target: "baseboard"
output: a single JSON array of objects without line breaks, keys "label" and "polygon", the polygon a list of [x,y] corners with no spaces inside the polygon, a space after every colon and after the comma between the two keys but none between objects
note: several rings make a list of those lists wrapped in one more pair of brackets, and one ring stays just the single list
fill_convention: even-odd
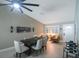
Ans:
[{"label": "baseboard", "polygon": [[14,47],[10,47],[5,49],[0,50],[0,52],[8,51],[9,50],[14,49]]}]

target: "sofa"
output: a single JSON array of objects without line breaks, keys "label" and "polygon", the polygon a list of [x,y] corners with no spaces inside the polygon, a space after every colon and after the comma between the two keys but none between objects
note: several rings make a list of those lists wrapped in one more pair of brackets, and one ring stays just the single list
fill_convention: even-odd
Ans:
[{"label": "sofa", "polygon": [[51,35],[50,40],[51,41],[55,43],[58,43],[61,39],[60,35],[58,34],[53,34],[55,35]]}]

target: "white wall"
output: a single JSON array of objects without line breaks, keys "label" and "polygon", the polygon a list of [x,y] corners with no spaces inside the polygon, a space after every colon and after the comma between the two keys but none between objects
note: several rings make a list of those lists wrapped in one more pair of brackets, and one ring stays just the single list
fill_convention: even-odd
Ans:
[{"label": "white wall", "polygon": [[65,42],[69,42],[71,40],[75,42],[74,37],[74,24],[65,24],[62,26],[62,30],[63,40]]},{"label": "white wall", "polygon": [[79,43],[79,0],[76,0],[76,9],[75,18],[76,30],[76,38],[78,45]]},{"label": "white wall", "polygon": [[[43,32],[43,24],[28,16],[24,14],[22,14],[18,12],[14,11],[15,12],[11,12],[9,7],[5,6],[7,7],[1,7],[0,5],[0,49],[8,48],[9,47],[13,46],[13,41],[16,40],[22,40],[25,36],[25,38],[29,38],[33,36],[35,34],[39,34]],[[34,27],[35,28],[35,32],[25,33],[27,32],[23,33],[16,33],[16,30],[15,30],[17,26],[25,26]],[[10,27],[13,26],[14,28],[14,32],[12,33],[10,33]]]}]

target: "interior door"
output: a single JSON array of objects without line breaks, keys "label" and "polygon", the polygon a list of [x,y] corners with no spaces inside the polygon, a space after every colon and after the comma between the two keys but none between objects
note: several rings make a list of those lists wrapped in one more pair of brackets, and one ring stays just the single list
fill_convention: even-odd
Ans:
[{"label": "interior door", "polygon": [[63,25],[63,38],[64,42],[67,42],[71,40],[74,41],[74,24],[67,24]]}]

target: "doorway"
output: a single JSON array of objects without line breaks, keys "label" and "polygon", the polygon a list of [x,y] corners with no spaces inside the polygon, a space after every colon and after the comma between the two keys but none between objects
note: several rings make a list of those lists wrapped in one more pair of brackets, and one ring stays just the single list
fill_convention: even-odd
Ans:
[{"label": "doorway", "polygon": [[63,41],[66,42],[70,41],[70,40],[74,41],[74,24],[65,24],[62,26],[63,32],[62,30],[63,34]]}]

